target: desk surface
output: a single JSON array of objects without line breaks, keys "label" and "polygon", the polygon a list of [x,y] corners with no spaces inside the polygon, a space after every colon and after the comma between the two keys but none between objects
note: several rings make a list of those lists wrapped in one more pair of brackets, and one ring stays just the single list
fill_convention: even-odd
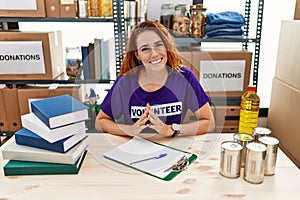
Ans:
[{"label": "desk surface", "polygon": [[264,182],[260,184],[251,184],[245,181],[242,176],[236,179],[230,179],[222,177],[219,173],[220,157],[220,147],[222,141],[232,140],[232,134],[209,134],[193,137],[179,137],[172,140],[155,136],[146,135],[145,137],[154,141],[166,144],[177,148],[181,148],[197,154],[198,158],[188,169],[180,174],[172,180],[167,182],[139,172],[109,160],[102,157],[103,153],[128,140],[130,138],[114,136],[107,134],[89,134],[89,151],[78,175],[55,175],[21,176],[5,177],[3,174],[3,167],[6,162],[0,156],[0,199],[14,199],[18,200],[33,199],[70,199],[74,200],[91,199],[117,199],[140,200],[147,199],[151,200],[164,199],[170,200],[181,199],[187,200],[192,199],[230,199],[234,200],[241,199],[276,199],[280,200],[285,199],[299,199],[300,193],[299,187],[300,181],[299,170],[286,156],[283,152],[279,150],[277,160],[276,171],[274,176],[264,177]]}]

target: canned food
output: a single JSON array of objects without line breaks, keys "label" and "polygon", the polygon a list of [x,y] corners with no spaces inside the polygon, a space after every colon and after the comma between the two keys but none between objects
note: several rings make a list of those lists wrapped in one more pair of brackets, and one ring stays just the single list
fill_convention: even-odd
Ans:
[{"label": "canned food", "polygon": [[253,131],[254,136],[254,140],[257,141],[258,141],[260,137],[267,136],[269,136],[271,134],[271,130],[267,128],[263,127],[257,127],[255,128],[254,129],[254,133]]},{"label": "canned food", "polygon": [[226,141],[221,144],[221,150],[220,169],[220,174],[225,177],[230,178],[238,178],[240,175],[240,171],[241,153],[243,148],[242,145],[236,142],[230,141]]},{"label": "canned food", "polygon": [[241,158],[241,165],[239,166],[244,167],[245,165],[245,160],[246,150],[246,146],[248,143],[253,141],[254,139],[254,138],[251,134],[245,133],[237,133],[233,135],[233,138],[235,142],[237,142],[243,146]]},{"label": "canned food", "polygon": [[266,146],[263,144],[255,142],[251,142],[246,145],[247,150],[246,155],[245,165],[244,174],[244,179],[248,182],[256,184],[262,183],[264,179],[265,160],[266,158]]},{"label": "canned food", "polygon": [[277,152],[278,148],[279,140],[274,137],[269,136],[259,137],[259,142],[260,142],[265,145],[266,145],[267,149],[266,156],[265,167],[264,174],[268,176],[271,176],[275,174],[275,170],[277,157]]}]

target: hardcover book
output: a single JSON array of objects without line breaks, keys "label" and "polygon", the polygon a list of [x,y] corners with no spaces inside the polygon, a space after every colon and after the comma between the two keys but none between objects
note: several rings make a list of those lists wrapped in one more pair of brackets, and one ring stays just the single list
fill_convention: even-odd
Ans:
[{"label": "hardcover book", "polygon": [[58,96],[45,98],[40,100],[32,101],[31,104],[31,109],[34,114],[50,128],[55,128],[81,121],[88,120],[88,107],[83,104],[76,99],[67,94],[63,95]]},{"label": "hardcover book", "polygon": [[44,123],[33,113],[29,113],[21,116],[22,126],[27,129],[33,132],[37,135],[41,137],[51,143],[55,142],[60,140],[78,133],[82,133],[85,132],[86,127],[85,126],[85,121],[83,121],[67,125],[53,129],[51,129]]},{"label": "hardcover book", "polygon": [[87,137],[87,135],[85,132],[81,133],[78,133],[58,141],[51,143],[41,137],[40,136],[25,128],[23,128],[15,133],[15,136],[16,144],[28,146],[58,152],[63,153],[67,152],[69,150],[81,141]]},{"label": "hardcover book", "polygon": [[82,153],[82,154],[78,160],[73,164],[66,164],[52,163],[38,162],[22,161],[10,160],[3,168],[4,174],[5,176],[26,175],[43,175],[48,174],[46,175],[61,174],[78,174],[83,162],[87,152],[87,150]]},{"label": "hardcover book", "polygon": [[65,153],[60,153],[52,151],[21,145],[16,144],[15,140],[15,136],[12,136],[11,138],[0,147],[1,153],[2,151],[2,156],[4,160],[16,160],[27,161],[42,162],[55,163],[70,164],[74,164],[76,161],[87,147],[86,139],[82,141]]}]

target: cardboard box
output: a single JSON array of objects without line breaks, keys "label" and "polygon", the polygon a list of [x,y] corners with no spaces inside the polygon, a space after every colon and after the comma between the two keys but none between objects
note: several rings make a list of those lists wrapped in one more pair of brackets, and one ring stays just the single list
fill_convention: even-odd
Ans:
[{"label": "cardboard box", "polygon": [[64,72],[64,66],[62,46],[61,32],[0,32],[0,80],[53,80]]},{"label": "cardboard box", "polygon": [[3,92],[3,88],[0,88],[0,132],[5,132],[9,131],[7,119],[6,114],[7,116],[6,112],[6,109],[4,99]]},{"label": "cardboard box", "polygon": [[2,92],[3,92],[4,101],[4,105],[6,109],[6,116],[8,127],[8,132],[14,132],[20,130],[22,127],[20,116],[20,112],[18,104],[18,100],[17,89],[15,88],[3,88]]},{"label": "cardboard box", "polygon": [[289,84],[297,89],[300,89],[300,66],[299,68],[300,58],[299,54],[300,50],[300,37],[299,39],[300,31],[300,21],[282,21],[281,25],[281,29],[278,48],[276,67],[275,73],[275,77]]},{"label": "cardboard box", "polygon": [[300,0],[297,0],[296,3],[295,7],[294,20],[300,20]]},{"label": "cardboard box", "polygon": [[183,65],[190,69],[192,69],[192,52],[189,50],[181,50],[183,51],[178,51],[178,52],[182,59]]},{"label": "cardboard box", "polygon": [[60,8],[61,14],[60,12],[60,17],[65,18],[75,18],[76,16],[76,5],[74,0],[60,0]]},{"label": "cardboard box", "polygon": [[271,97],[270,106],[268,115],[268,119],[267,123],[272,132],[272,135],[280,140],[279,146],[296,165],[300,168],[300,128],[299,124],[300,102],[300,90],[293,87],[274,77],[273,81]]},{"label": "cardboard box", "polygon": [[211,106],[215,118],[216,130],[214,131],[219,132],[225,132],[229,133],[238,132],[239,120],[240,110],[240,106],[231,106],[227,105],[229,106]]},{"label": "cardboard box", "polygon": [[245,92],[249,83],[251,64],[252,58],[252,53],[248,51],[192,51],[192,70],[199,79],[202,86],[210,97],[240,97]]},{"label": "cardboard box", "polygon": [[59,18],[61,13],[60,8],[60,0],[45,0],[45,7],[46,13],[46,17],[51,18]]},{"label": "cardboard box", "polygon": [[11,6],[8,7],[3,5],[4,4],[0,4],[0,17],[45,17],[46,15],[45,8],[45,4],[44,0],[21,0],[23,1],[17,0],[9,0]]},{"label": "cardboard box", "polygon": [[18,105],[20,109],[20,115],[26,114],[30,112],[29,104],[29,100],[50,97],[59,95],[68,94],[72,96],[78,100],[81,101],[80,88],[80,86],[75,86],[73,87],[60,87],[56,89],[51,90],[47,87],[41,88],[43,87],[26,87],[19,89],[18,90]]}]

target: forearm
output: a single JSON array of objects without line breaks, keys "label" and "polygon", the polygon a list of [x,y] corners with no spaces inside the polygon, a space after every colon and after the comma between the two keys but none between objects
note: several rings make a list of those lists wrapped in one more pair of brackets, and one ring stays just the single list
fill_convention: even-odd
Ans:
[{"label": "forearm", "polygon": [[198,135],[199,135],[214,131],[215,126],[214,124],[214,120],[206,119],[202,119],[193,122],[182,124],[180,126],[180,136]]}]

